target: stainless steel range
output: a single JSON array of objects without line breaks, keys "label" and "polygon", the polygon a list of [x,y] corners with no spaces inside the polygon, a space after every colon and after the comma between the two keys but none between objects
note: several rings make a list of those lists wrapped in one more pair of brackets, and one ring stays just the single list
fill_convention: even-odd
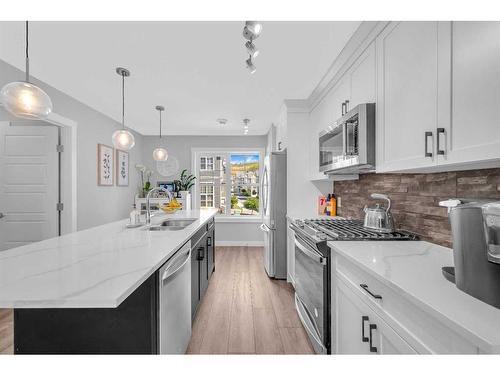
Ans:
[{"label": "stainless steel range", "polygon": [[297,220],[289,226],[294,230],[295,238],[295,300],[297,312],[315,350],[319,354],[330,354],[332,349],[330,336],[331,306],[330,298],[331,286],[331,252],[326,241],[393,240],[418,240],[417,236],[408,232],[398,231],[390,233],[383,233],[364,228],[362,220],[348,220],[340,218],[322,219]]}]

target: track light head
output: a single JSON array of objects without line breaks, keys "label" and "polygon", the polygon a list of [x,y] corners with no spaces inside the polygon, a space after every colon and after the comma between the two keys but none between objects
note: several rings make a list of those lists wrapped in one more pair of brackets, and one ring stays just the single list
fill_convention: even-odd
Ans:
[{"label": "track light head", "polygon": [[258,37],[262,31],[262,23],[261,23],[258,21],[246,21],[245,23],[245,27],[254,35],[254,39]]},{"label": "track light head", "polygon": [[251,74],[254,74],[256,71],[256,66],[254,65],[251,57],[249,57],[246,61],[246,66],[248,70],[249,70]]},{"label": "track light head", "polygon": [[253,58],[256,58],[259,54],[259,50],[258,50],[253,42],[249,40],[245,44],[245,46],[249,55]]}]

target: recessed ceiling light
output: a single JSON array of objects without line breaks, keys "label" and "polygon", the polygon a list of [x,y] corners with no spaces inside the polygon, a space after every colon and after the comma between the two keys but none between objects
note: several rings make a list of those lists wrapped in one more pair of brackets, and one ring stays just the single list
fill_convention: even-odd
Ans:
[{"label": "recessed ceiling light", "polygon": [[218,124],[223,126],[224,124],[225,126],[228,120],[224,118],[220,118],[216,120]]}]

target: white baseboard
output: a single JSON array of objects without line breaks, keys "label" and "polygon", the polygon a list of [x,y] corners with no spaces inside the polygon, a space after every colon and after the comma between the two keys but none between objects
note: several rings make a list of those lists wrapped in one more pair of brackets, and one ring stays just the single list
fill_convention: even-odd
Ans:
[{"label": "white baseboard", "polygon": [[217,246],[240,246],[259,247],[263,247],[264,245],[264,241],[216,241],[215,244]]}]

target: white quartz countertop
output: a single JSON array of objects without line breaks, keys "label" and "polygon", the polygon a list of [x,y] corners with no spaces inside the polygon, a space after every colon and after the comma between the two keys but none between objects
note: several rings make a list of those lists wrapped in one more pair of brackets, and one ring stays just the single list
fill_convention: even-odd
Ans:
[{"label": "white quartz countertop", "polygon": [[442,276],[441,266],[453,266],[453,254],[451,249],[422,241],[329,241],[328,243],[335,252],[347,258],[386,285],[394,289],[409,300],[478,346],[493,352],[500,352],[500,310],[481,301],[463,292]]},{"label": "white quartz countertop", "polygon": [[168,218],[196,218],[197,220],[186,228],[178,231],[147,231],[142,228],[126,229],[127,220],[119,221],[5,251],[0,252],[0,308],[115,308],[122,302],[151,275],[210,219],[216,214],[217,209],[181,211],[170,215],[163,214],[152,217],[152,225]]}]

